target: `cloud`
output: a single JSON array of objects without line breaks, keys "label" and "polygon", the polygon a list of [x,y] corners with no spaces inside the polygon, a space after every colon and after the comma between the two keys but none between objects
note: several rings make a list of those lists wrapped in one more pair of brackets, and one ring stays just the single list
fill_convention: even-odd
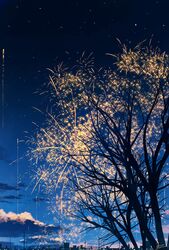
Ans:
[{"label": "cloud", "polygon": [[32,200],[35,202],[44,202],[49,201],[49,199],[44,197],[36,197]]},{"label": "cloud", "polygon": [[5,195],[7,196],[2,196],[1,195],[0,200],[3,199],[7,200],[5,199],[10,200],[12,200],[15,199],[13,200],[20,199],[22,198],[22,195],[17,195],[19,196],[13,195]]},{"label": "cloud", "polygon": [[15,185],[13,185],[6,183],[0,182],[0,191],[16,191],[26,187],[27,186],[23,183],[19,183],[17,188]]},{"label": "cloud", "polygon": [[23,243],[24,243],[24,240],[25,240],[27,244],[31,244],[33,243],[37,244],[36,243],[44,245],[47,244],[55,244],[55,248],[56,246],[56,244],[60,244],[62,241],[63,240],[62,237],[49,237],[46,235],[38,235],[34,236],[28,237],[26,239],[21,239],[20,242]]},{"label": "cloud", "polygon": [[22,196],[20,193],[20,195],[16,196],[18,195],[10,195],[0,196],[0,203],[9,203],[13,201],[14,199],[14,201],[19,200],[23,197]]},{"label": "cloud", "polygon": [[0,203],[13,203],[11,201],[5,200],[0,200]]},{"label": "cloud", "polygon": [[17,190],[16,186],[15,186],[5,183],[0,182],[0,191],[16,191]]},{"label": "cloud", "polygon": [[46,242],[47,238],[45,235],[37,235],[35,236],[28,237],[25,239],[21,239],[20,242],[23,243],[24,243],[24,241],[28,244],[35,243],[39,242],[37,243],[44,241]]},{"label": "cloud", "polygon": [[19,214],[13,213],[15,212],[10,212],[6,213],[3,209],[0,209],[0,237],[8,237],[10,236],[15,237],[19,237],[23,235],[23,233],[27,234],[28,235],[36,235],[43,234],[44,231],[49,234],[53,232],[57,232],[59,229],[59,227],[55,227],[54,225],[48,225],[40,221],[34,219],[30,212],[24,212]]}]

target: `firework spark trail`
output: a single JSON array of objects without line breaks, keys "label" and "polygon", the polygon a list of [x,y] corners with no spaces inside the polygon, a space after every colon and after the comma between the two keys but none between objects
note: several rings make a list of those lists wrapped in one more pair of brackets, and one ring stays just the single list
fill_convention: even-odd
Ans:
[{"label": "firework spark trail", "polygon": [[[142,132],[140,129],[140,121],[144,120],[144,114],[147,115],[155,94],[150,95],[146,94],[142,84],[142,77],[147,84],[147,88],[151,86],[152,92],[150,93],[155,93],[157,87],[161,80],[166,82],[169,70],[168,61],[168,56],[157,51],[138,50],[133,52],[125,48],[122,55],[117,57],[117,67],[120,72],[133,73],[134,77],[132,81],[125,76],[110,70],[103,71],[101,77],[97,78],[95,71],[91,62],[87,66],[87,72],[81,68],[75,73],[62,71],[60,66],[58,72],[54,72],[50,79],[51,88],[49,92],[55,101],[54,107],[56,107],[56,116],[48,112],[49,122],[46,128],[41,128],[34,142],[32,153],[38,165],[45,160],[46,164],[43,170],[45,174],[37,172],[37,175],[35,187],[37,187],[42,180],[48,192],[55,193],[59,192],[60,196],[60,201],[55,206],[63,213],[67,205],[67,210],[74,209],[72,204],[69,204],[70,199],[65,200],[67,192],[71,196],[70,186],[68,184],[74,177],[78,184],[90,191],[89,184],[85,178],[83,166],[94,166],[95,170],[106,175],[110,179],[115,177],[115,171],[112,165],[107,158],[102,157],[96,154],[101,151],[96,139],[93,127],[97,127],[106,134],[112,144],[120,139],[112,136],[111,132],[108,133],[105,129],[105,120],[102,114],[98,114],[94,108],[97,102],[99,109],[104,110],[111,118],[115,119],[120,125],[121,134],[124,135],[126,123],[120,120],[122,113],[125,117],[127,107],[125,93],[132,90],[138,96],[135,102],[136,108],[132,122],[131,138],[132,150],[136,150],[139,159],[141,154],[140,150],[140,146],[142,142]],[[163,96],[159,94],[159,99],[153,112],[147,131],[148,142],[152,145],[148,148],[148,152],[151,156],[151,147],[156,146],[161,131],[158,130],[157,124],[159,121],[157,115],[163,108]],[[76,191],[73,195],[72,203],[79,197]],[[110,118],[110,127],[115,127]],[[93,103],[89,104],[92,96]],[[137,112],[141,107],[142,113]],[[101,93],[98,98],[98,93]],[[89,110],[88,105],[91,105]],[[125,199],[123,195],[122,199]]]}]

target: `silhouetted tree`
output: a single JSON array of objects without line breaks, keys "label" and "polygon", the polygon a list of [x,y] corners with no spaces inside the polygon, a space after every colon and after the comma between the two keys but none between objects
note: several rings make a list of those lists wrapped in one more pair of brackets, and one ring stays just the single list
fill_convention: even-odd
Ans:
[{"label": "silhouetted tree", "polygon": [[[96,69],[91,54],[87,59],[84,55],[72,69],[63,68],[60,64],[57,69],[51,72],[49,90],[52,101],[53,113],[49,113],[48,125],[37,134],[33,156],[39,161],[45,158],[49,165],[39,175],[49,188],[52,180],[52,188],[70,187],[69,182],[70,180],[72,189],[68,191],[71,197],[71,204],[62,205],[61,210],[70,211],[82,220],[96,228],[104,228],[111,235],[115,236],[127,250],[127,238],[137,250],[137,244],[134,234],[136,227],[140,233],[145,250],[147,239],[153,248],[165,249],[166,245],[162,225],[163,202],[160,193],[168,185],[166,177],[167,163],[169,152],[169,86],[168,82],[169,64],[169,58],[167,54],[161,53],[158,49],[154,50],[137,46],[134,50],[128,50],[124,46],[122,54],[115,56],[116,62],[112,69]],[[154,223],[155,228],[153,233],[152,227]],[[74,206],[78,207],[73,211]]]}]

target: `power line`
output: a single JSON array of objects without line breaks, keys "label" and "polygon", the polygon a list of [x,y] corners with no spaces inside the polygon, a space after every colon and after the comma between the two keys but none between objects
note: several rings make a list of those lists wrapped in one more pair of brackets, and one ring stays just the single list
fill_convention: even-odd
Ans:
[{"label": "power line", "polygon": [[16,150],[17,148],[16,152],[17,156],[16,154],[17,157],[16,162],[16,168],[17,166],[16,171],[16,190],[17,194],[16,201],[16,205],[17,215],[19,211],[19,140],[17,137],[17,140],[16,145],[17,143],[16,147],[17,146]]},{"label": "power line", "polygon": [[1,74],[2,72],[1,79],[1,127],[4,128],[5,120],[5,49],[2,49],[2,65]]}]

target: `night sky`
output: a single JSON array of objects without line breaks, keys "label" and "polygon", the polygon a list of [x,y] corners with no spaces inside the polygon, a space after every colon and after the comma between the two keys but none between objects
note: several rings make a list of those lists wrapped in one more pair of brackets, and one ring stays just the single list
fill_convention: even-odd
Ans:
[{"label": "night sky", "polygon": [[[158,46],[163,50],[169,52],[169,15],[168,17],[169,4],[169,0],[80,0],[0,0],[0,49],[5,48],[5,127],[0,129],[0,208],[7,212],[11,211],[15,213],[30,212],[34,218],[47,223],[52,223],[52,216],[48,215],[45,195],[36,191],[32,193],[33,186],[29,185],[31,180],[28,161],[24,156],[26,153],[27,147],[22,140],[25,140],[25,131],[28,131],[29,136],[33,135],[35,127],[31,122],[41,123],[43,116],[32,108],[35,107],[45,110],[46,102],[46,98],[35,93],[38,89],[42,88],[43,84],[48,82],[48,72],[47,68],[52,68],[63,60],[68,65],[72,65],[78,57],[84,50],[87,53],[93,52],[98,65],[111,65],[111,59],[105,55],[107,52],[112,53],[120,52],[119,44],[116,40],[117,38],[131,47],[146,39],[148,42],[151,38],[154,46]],[[19,192],[16,188],[16,163],[11,164],[16,158],[17,153],[16,146],[16,141],[18,137],[19,141],[19,157],[24,158],[19,160],[19,175],[20,179]],[[19,207],[17,211],[17,203],[18,201]],[[35,201],[38,195],[38,202]],[[2,230],[0,227],[0,234]]]}]

